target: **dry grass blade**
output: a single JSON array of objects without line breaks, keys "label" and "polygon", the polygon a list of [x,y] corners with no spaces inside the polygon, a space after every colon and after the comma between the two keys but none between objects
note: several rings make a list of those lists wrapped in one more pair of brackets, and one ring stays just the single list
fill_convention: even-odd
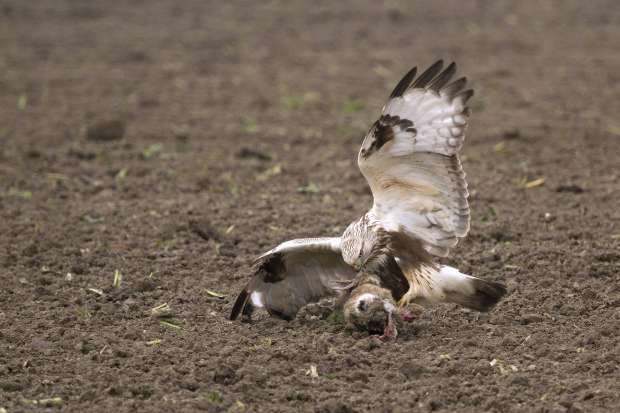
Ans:
[{"label": "dry grass blade", "polygon": [[59,407],[63,405],[63,399],[60,397],[53,397],[51,398],[41,399],[35,400],[37,399],[21,399],[24,404],[35,406],[54,407]]},{"label": "dry grass blade", "polygon": [[310,364],[308,371],[307,369],[305,373],[308,377],[309,375],[313,380],[319,378],[318,369],[317,371],[317,366],[313,364]]},{"label": "dry grass blade", "polygon": [[311,182],[309,184],[305,186],[301,186],[297,188],[297,192],[302,193],[316,193],[320,192],[320,189],[315,183]]},{"label": "dry grass blade", "polygon": [[155,307],[150,310],[150,315],[154,317],[162,318],[163,317],[168,317],[172,316],[172,310],[168,303],[164,303]]},{"label": "dry grass blade", "polygon": [[502,375],[513,372],[517,372],[519,371],[518,367],[512,364],[509,364],[502,360],[498,359],[494,359],[489,362],[490,367],[497,367]]},{"label": "dry grass blade", "polygon": [[87,288],[86,290],[96,294],[96,295],[103,296],[104,294],[102,290],[101,289],[93,288]]},{"label": "dry grass blade", "polygon": [[122,281],[122,275],[119,270],[115,270],[114,275],[113,284],[112,284],[114,288],[120,288]]},{"label": "dry grass blade", "polygon": [[161,320],[159,322],[161,326],[172,328],[178,330],[182,329],[180,328],[182,327],[169,321]]},{"label": "dry grass blade", "polygon": [[262,182],[266,181],[272,177],[278,175],[282,174],[282,166],[279,164],[277,164],[272,167],[257,175],[256,178],[257,181]]},{"label": "dry grass blade", "polygon": [[531,181],[526,181],[523,185],[524,188],[528,189],[540,186],[544,184],[545,180],[546,179],[542,177]]},{"label": "dry grass blade", "polygon": [[213,290],[205,289],[205,293],[210,296],[213,297],[217,298],[222,299],[226,297],[225,295],[214,291]]}]

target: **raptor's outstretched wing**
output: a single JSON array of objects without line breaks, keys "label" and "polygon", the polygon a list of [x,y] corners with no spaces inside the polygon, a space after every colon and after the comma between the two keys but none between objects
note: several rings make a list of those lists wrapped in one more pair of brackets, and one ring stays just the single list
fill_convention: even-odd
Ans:
[{"label": "raptor's outstretched wing", "polygon": [[250,315],[254,307],[263,307],[272,315],[285,319],[292,319],[302,307],[309,303],[318,301],[323,298],[338,294],[343,286],[352,281],[356,276],[356,272],[342,260],[340,246],[340,238],[313,238],[288,241],[259,257],[257,261],[258,265],[253,277],[239,295],[231,312],[230,319],[234,321],[241,313]]},{"label": "raptor's outstretched wing", "polygon": [[442,72],[443,62],[438,61],[416,78],[417,69],[413,68],[396,86],[382,112],[382,116],[374,124],[366,136],[358,156],[358,165],[369,184],[375,201],[370,213],[387,231],[403,233],[420,240],[427,251],[437,256],[445,256],[469,230],[470,213],[469,209],[467,185],[458,155],[464,140],[469,114],[466,102],[473,94],[472,89],[466,89],[466,78],[460,78],[451,82],[457,67],[453,62]]}]

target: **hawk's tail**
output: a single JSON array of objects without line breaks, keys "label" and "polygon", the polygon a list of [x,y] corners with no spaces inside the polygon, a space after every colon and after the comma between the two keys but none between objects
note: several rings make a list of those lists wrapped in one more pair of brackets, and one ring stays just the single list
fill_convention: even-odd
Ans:
[{"label": "hawk's tail", "polygon": [[408,278],[413,281],[408,292],[399,305],[403,305],[409,302],[428,303],[448,302],[458,304],[479,311],[489,311],[507,292],[504,285],[497,282],[485,280],[461,273],[458,269],[446,265],[437,267],[425,266],[409,272]]},{"label": "hawk's tail", "polygon": [[443,301],[459,304],[465,307],[479,311],[489,311],[507,292],[506,287],[502,284],[497,282],[485,280],[461,273],[458,269],[445,265],[440,267],[439,271],[433,277],[434,284],[441,290]]}]

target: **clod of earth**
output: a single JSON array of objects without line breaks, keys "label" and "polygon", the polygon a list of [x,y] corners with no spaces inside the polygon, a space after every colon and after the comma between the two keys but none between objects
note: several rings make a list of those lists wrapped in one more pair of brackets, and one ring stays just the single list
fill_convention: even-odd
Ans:
[{"label": "clod of earth", "polygon": [[119,140],[124,137],[126,129],[126,125],[124,121],[118,119],[114,120],[105,120],[99,121],[87,127],[86,138],[89,140],[97,142],[107,142]]}]

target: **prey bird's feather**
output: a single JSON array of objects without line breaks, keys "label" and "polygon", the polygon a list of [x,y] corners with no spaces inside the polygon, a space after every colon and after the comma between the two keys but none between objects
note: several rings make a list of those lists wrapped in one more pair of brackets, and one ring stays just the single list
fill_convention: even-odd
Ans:
[{"label": "prey bird's feather", "polygon": [[356,272],[343,261],[339,246],[339,238],[316,238],[287,241],[260,257],[254,274],[247,285],[241,292],[232,310],[230,318],[234,320],[243,312],[250,313],[253,307],[264,307],[270,314],[285,319],[292,319],[301,308],[309,303],[318,301],[323,298],[340,294],[344,283],[349,284],[355,278]]}]

